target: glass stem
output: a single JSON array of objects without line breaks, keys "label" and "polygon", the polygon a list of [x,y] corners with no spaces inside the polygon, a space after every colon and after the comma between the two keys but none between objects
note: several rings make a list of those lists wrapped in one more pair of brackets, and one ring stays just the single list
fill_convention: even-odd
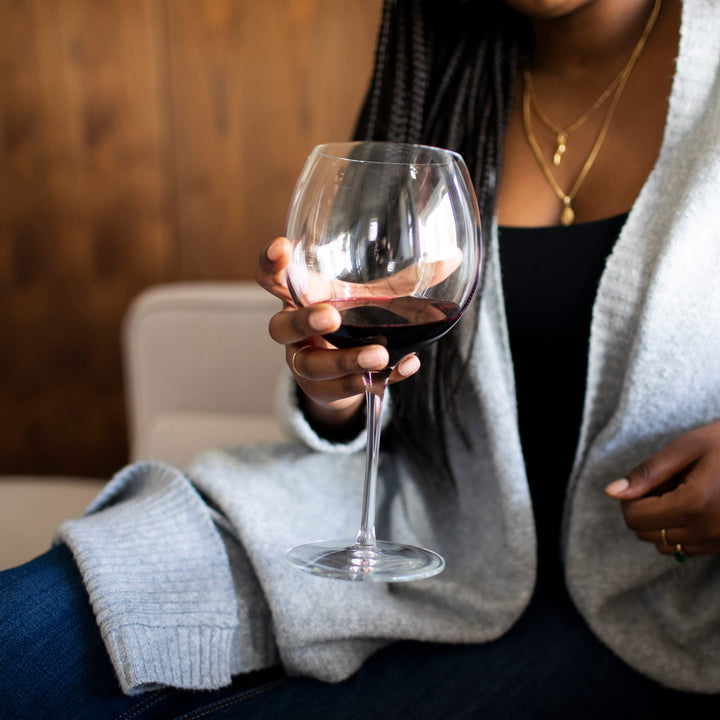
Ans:
[{"label": "glass stem", "polygon": [[385,391],[390,373],[389,368],[386,372],[366,373],[363,377],[365,388],[367,423],[367,436],[365,478],[362,506],[362,512],[360,529],[356,538],[356,545],[364,547],[374,547],[376,543],[375,524],[377,477],[381,428],[381,418]]}]

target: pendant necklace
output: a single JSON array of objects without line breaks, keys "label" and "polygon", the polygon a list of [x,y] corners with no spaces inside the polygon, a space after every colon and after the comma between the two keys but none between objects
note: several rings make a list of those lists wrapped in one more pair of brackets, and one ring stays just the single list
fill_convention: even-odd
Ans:
[{"label": "pendant necklace", "polygon": [[[651,13],[641,36],[624,68],[591,107],[569,126],[563,130],[550,121],[539,108],[532,89],[531,77],[527,68],[523,68],[523,124],[526,137],[535,158],[546,180],[563,205],[560,217],[561,225],[571,225],[575,221],[574,200],[581,186],[594,163],[604,141],[631,73],[644,48],[657,19],[662,0],[656,0]],[[553,160],[554,165],[559,166],[567,147],[567,138],[569,134],[583,125],[605,102],[611,95],[612,97],[596,139],[574,183],[568,192],[564,191],[553,175],[544,158],[532,130],[531,117],[533,109],[543,124],[557,134],[557,145]]]},{"label": "pendant necklace", "polygon": [[622,79],[625,69],[624,67],[606,89],[596,100],[593,105],[568,126],[564,128],[559,127],[544,113],[538,104],[535,95],[530,74],[525,70],[524,75],[524,80],[531,108],[542,124],[556,136],[556,147],[553,157],[553,165],[557,166],[561,164],[563,156],[567,150],[567,142],[571,134],[579,129],[595,114],[617,88]]}]

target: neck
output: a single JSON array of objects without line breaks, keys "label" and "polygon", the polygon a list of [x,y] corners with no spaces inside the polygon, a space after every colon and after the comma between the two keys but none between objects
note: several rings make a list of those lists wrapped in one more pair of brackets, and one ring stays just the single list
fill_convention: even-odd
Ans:
[{"label": "neck", "polygon": [[533,49],[530,65],[534,75],[550,75],[567,83],[588,78],[588,73],[597,69],[601,82],[615,73],[623,66],[642,32],[656,0],[593,0],[574,11],[558,17],[530,17],[533,37]]}]

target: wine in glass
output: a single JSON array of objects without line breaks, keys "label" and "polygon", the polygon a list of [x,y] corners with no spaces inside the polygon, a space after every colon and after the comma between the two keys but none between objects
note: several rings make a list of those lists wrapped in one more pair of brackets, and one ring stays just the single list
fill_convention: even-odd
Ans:
[{"label": "wine in glass", "polygon": [[352,580],[403,581],[430,577],[445,568],[441,555],[427,549],[375,539],[375,510],[382,402],[391,369],[404,357],[438,340],[455,325],[470,302],[477,284],[481,259],[480,215],[470,177],[462,157],[453,151],[420,145],[385,142],[330,143],[316,147],[307,160],[296,185],[288,213],[286,235],[292,246],[287,272],[288,287],[298,307],[324,302],[333,305],[341,315],[341,328],[323,337],[339,349],[376,343],[386,347],[390,363],[384,371],[364,373],[367,419],[366,472],[359,534],[353,539],[329,540],[300,545],[287,552],[287,559],[298,569],[321,576]]}]

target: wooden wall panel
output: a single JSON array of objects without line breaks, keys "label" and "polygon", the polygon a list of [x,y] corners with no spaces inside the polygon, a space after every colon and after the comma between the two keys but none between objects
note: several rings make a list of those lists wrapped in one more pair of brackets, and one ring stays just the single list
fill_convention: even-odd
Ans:
[{"label": "wooden wall panel", "polygon": [[118,329],[121,316],[133,295],[145,285],[167,279],[174,249],[167,221],[167,173],[163,139],[166,121],[158,97],[160,79],[157,59],[163,55],[155,3],[150,0],[5,0],[0,7],[0,107],[2,114],[0,226],[5,272],[2,284],[3,334],[9,344],[0,384],[0,472],[30,472],[96,474],[118,466],[126,457]]},{"label": "wooden wall panel", "polygon": [[350,137],[360,103],[369,81],[380,9],[379,0],[265,0],[257,2],[177,0],[168,4],[172,120],[176,165],[178,229],[184,278],[227,278],[250,277],[259,251],[269,240],[282,233],[288,201],[304,159],[315,144]]},{"label": "wooden wall panel", "polygon": [[121,318],[133,296],[147,285],[173,280],[250,278],[259,249],[282,230],[288,199],[305,156],[317,142],[348,137],[369,78],[381,0],[0,0],[0,343],[0,473],[110,474],[127,460],[119,339]]}]

